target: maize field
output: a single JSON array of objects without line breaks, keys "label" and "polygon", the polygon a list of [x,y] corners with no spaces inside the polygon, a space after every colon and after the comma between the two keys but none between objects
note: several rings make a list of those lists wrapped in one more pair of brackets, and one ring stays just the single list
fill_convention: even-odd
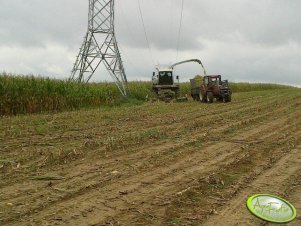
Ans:
[{"label": "maize field", "polygon": [[[114,83],[102,83],[80,84],[78,83],[33,76],[19,76],[4,73],[0,75],[0,115],[12,115],[32,113],[51,112],[57,112],[75,110],[86,108],[98,108],[104,106],[114,106],[119,105],[125,102]],[[146,99],[146,96],[151,96],[151,82],[136,81],[136,82],[128,82],[129,96],[129,102],[136,103],[140,103]],[[243,92],[276,89],[287,88],[287,86],[268,84],[232,83],[231,86],[233,92]],[[190,96],[190,86],[188,82],[181,84],[181,94]]]}]

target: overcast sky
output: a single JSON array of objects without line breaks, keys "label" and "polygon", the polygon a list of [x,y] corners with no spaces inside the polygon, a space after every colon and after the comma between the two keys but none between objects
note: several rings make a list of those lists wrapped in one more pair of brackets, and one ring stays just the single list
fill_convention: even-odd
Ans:
[{"label": "overcast sky", "polygon": [[[184,60],[192,58],[198,58],[202,60],[209,74],[221,74],[231,81],[266,82],[288,84],[301,86],[301,0],[184,0],[184,7],[182,27],[179,45],[178,60]],[[67,79],[72,68],[87,29],[88,0],[0,0],[0,71],[22,74],[32,74]],[[115,30],[128,80],[150,80],[152,72],[157,64],[166,65],[177,62],[177,42],[180,19],[181,0],[140,0],[147,34],[150,44],[149,50],[139,15],[137,0],[115,0],[116,10]],[[180,66],[175,70],[183,82],[196,75],[202,73],[199,65],[192,63]],[[105,80],[110,81],[110,77],[102,65],[94,76],[94,80]]]}]

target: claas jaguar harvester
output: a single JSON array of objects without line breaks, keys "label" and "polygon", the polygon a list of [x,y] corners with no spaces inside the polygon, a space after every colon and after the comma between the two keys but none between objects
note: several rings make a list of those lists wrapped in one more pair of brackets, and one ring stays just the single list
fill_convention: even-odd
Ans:
[{"label": "claas jaguar harvester", "polygon": [[232,92],[230,88],[227,80],[222,80],[222,76],[220,75],[205,75],[199,85],[196,79],[190,79],[191,89],[191,95],[194,100],[198,100],[202,102],[212,103],[215,99],[219,101],[227,102],[231,102],[231,98]]},{"label": "claas jaguar harvester", "polygon": [[155,94],[157,99],[166,101],[178,98],[180,94],[180,89],[179,78],[177,75],[175,80],[173,73],[173,69],[169,68],[161,68],[163,69],[156,68],[157,72],[153,72],[152,83],[152,89]]},{"label": "claas jaguar harvester", "polygon": [[152,83],[152,89],[155,94],[157,99],[166,101],[175,99],[179,101],[187,100],[187,97],[180,97],[180,91],[179,76],[174,77],[174,67],[181,64],[192,62],[196,62],[202,65],[205,73],[205,70],[201,61],[197,59],[189,59],[191,60],[187,60],[176,63],[166,68],[156,68],[156,72],[153,72]]}]

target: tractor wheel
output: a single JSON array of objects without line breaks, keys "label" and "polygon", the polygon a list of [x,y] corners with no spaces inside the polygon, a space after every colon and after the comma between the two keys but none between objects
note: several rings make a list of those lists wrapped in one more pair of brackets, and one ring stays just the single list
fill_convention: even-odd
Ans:
[{"label": "tractor wheel", "polygon": [[231,95],[223,97],[223,101],[224,103],[231,102]]},{"label": "tractor wheel", "polygon": [[203,93],[199,92],[199,96],[198,94],[199,100],[201,102],[206,102],[206,97],[201,94]]},{"label": "tractor wheel", "polygon": [[203,97],[200,91],[198,95],[198,100],[201,102],[203,102]]},{"label": "tractor wheel", "polygon": [[223,96],[221,100],[222,100],[223,103],[226,103],[228,99],[228,97],[224,96]]},{"label": "tractor wheel", "polygon": [[231,102],[231,95],[228,96],[228,101],[226,102]]},{"label": "tractor wheel", "polygon": [[212,92],[208,92],[207,95],[207,102],[209,103],[213,103],[213,99],[214,99]]},{"label": "tractor wheel", "polygon": [[199,101],[202,102],[203,102],[203,97],[201,93],[199,93],[198,98]]}]

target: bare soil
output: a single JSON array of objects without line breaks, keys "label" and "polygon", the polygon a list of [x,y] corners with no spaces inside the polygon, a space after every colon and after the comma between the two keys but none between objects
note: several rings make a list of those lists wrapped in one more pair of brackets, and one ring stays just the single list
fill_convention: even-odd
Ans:
[{"label": "bare soil", "polygon": [[301,89],[289,89],[235,94],[231,103],[221,103],[205,104],[197,102],[179,103],[149,103],[139,106],[127,106],[51,114],[43,114],[0,118],[0,225],[125,225],[274,225],[257,218],[248,212],[246,205],[247,198],[256,193],[268,193],[280,196],[288,200],[296,207],[298,216],[295,220],[287,225],[301,225]]}]

